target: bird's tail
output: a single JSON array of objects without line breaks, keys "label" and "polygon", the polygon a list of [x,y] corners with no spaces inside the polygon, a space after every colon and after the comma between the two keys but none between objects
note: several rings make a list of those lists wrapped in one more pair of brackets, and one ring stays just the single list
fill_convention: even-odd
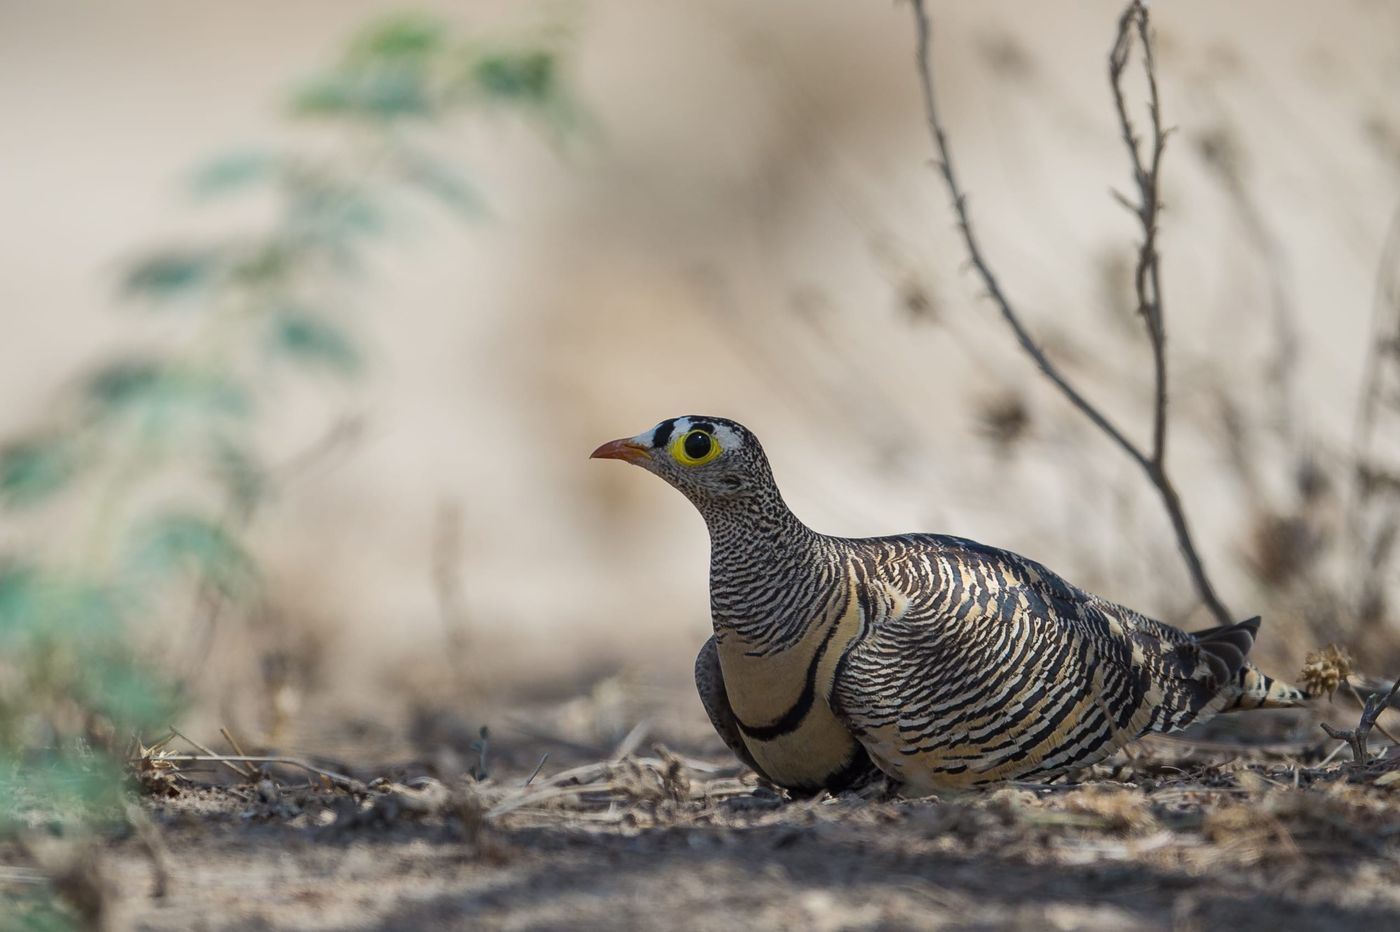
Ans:
[{"label": "bird's tail", "polygon": [[1233,691],[1238,694],[1222,708],[1222,712],[1263,708],[1291,708],[1304,704],[1312,698],[1310,694],[1266,675],[1253,665],[1246,663],[1236,675]]},{"label": "bird's tail", "polygon": [[1312,697],[1307,692],[1267,676],[1246,659],[1258,631],[1260,619],[1255,617],[1242,622],[1192,633],[1217,677],[1216,681],[1227,684],[1220,692],[1230,697],[1221,708],[1221,712],[1262,708],[1291,708],[1305,703]]}]

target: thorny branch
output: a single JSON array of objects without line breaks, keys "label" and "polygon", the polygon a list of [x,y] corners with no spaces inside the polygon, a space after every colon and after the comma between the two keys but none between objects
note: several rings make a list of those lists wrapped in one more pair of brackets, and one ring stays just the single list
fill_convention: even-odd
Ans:
[{"label": "thorny branch", "polygon": [[[1167,133],[1162,127],[1160,105],[1146,8],[1135,0],[1126,7],[1119,21],[1117,35],[1109,57],[1109,81],[1123,140],[1131,161],[1138,198],[1136,205],[1119,195],[1119,199],[1137,218],[1143,232],[1134,277],[1139,313],[1145,326],[1153,357],[1155,375],[1152,462],[1159,465],[1164,462],[1166,446],[1167,363],[1165,353],[1165,330],[1162,311],[1159,255],[1156,248],[1157,218],[1160,207],[1158,181]],[[1123,75],[1129,63],[1135,30],[1143,49],[1143,63],[1148,86],[1152,141],[1150,163],[1144,163],[1138,136],[1128,110],[1122,87]]]},{"label": "thorny branch", "polygon": [[[1120,127],[1130,157],[1138,197],[1136,203],[1118,194],[1118,199],[1135,215],[1143,231],[1134,278],[1138,306],[1152,351],[1155,372],[1153,437],[1150,453],[1128,437],[1099,407],[1085,397],[1036,344],[983,254],[971,222],[966,193],[957,180],[947,136],[936,105],[930,52],[931,28],[924,0],[912,0],[917,30],[917,58],[927,123],[938,153],[937,166],[950,195],[959,230],[971,262],[1000,313],[1027,354],[1067,400],[1139,465],[1157,490],[1171,522],[1179,548],[1201,600],[1222,625],[1236,620],[1214,591],[1191,536],[1183,505],[1166,469],[1167,397],[1166,335],[1161,295],[1160,258],[1156,249],[1160,167],[1168,132],[1163,128],[1152,53],[1148,12],[1143,0],[1131,0],[1120,19],[1109,59],[1109,76]],[[1149,90],[1150,140],[1146,154],[1130,118],[1121,85],[1134,41],[1141,42]]]}]

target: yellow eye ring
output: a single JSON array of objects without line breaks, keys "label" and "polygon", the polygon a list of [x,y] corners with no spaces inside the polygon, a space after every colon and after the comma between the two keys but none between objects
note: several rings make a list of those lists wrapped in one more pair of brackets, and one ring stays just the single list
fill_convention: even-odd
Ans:
[{"label": "yellow eye ring", "polygon": [[706,431],[694,428],[679,437],[670,445],[670,453],[677,462],[684,466],[695,467],[709,463],[719,456],[722,451],[721,445],[713,435]]}]

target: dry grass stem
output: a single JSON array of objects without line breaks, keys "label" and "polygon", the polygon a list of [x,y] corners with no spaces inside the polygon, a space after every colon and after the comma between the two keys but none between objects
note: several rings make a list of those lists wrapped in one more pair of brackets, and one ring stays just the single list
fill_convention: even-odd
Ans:
[{"label": "dry grass stem", "polygon": [[[296,758],[273,756],[222,755],[211,753],[203,754],[170,754],[162,756],[162,760],[171,763],[186,763],[211,762],[225,765],[238,774],[248,779],[256,778],[256,772],[245,773],[232,765],[237,763],[252,764],[267,764],[294,767],[324,778],[338,788],[354,793],[368,793],[368,787],[363,783],[353,778],[314,765]],[[130,763],[138,763],[133,759]]]},{"label": "dry grass stem", "polygon": [[[243,755],[224,756],[218,754],[211,749],[190,738],[171,726],[170,730],[173,735],[180,738],[201,752],[207,760],[219,763],[245,780],[255,779],[256,773],[252,767],[237,767],[237,763],[243,762]],[[163,759],[167,761],[176,762],[180,760],[181,755],[165,755]]]}]

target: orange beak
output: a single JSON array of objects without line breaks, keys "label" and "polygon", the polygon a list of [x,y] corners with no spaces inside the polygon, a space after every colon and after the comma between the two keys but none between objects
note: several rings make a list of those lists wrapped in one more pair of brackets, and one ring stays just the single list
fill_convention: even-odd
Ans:
[{"label": "orange beak", "polygon": [[591,454],[590,458],[616,459],[639,465],[652,460],[652,454],[647,448],[630,439],[621,439],[608,442],[599,447]]}]

